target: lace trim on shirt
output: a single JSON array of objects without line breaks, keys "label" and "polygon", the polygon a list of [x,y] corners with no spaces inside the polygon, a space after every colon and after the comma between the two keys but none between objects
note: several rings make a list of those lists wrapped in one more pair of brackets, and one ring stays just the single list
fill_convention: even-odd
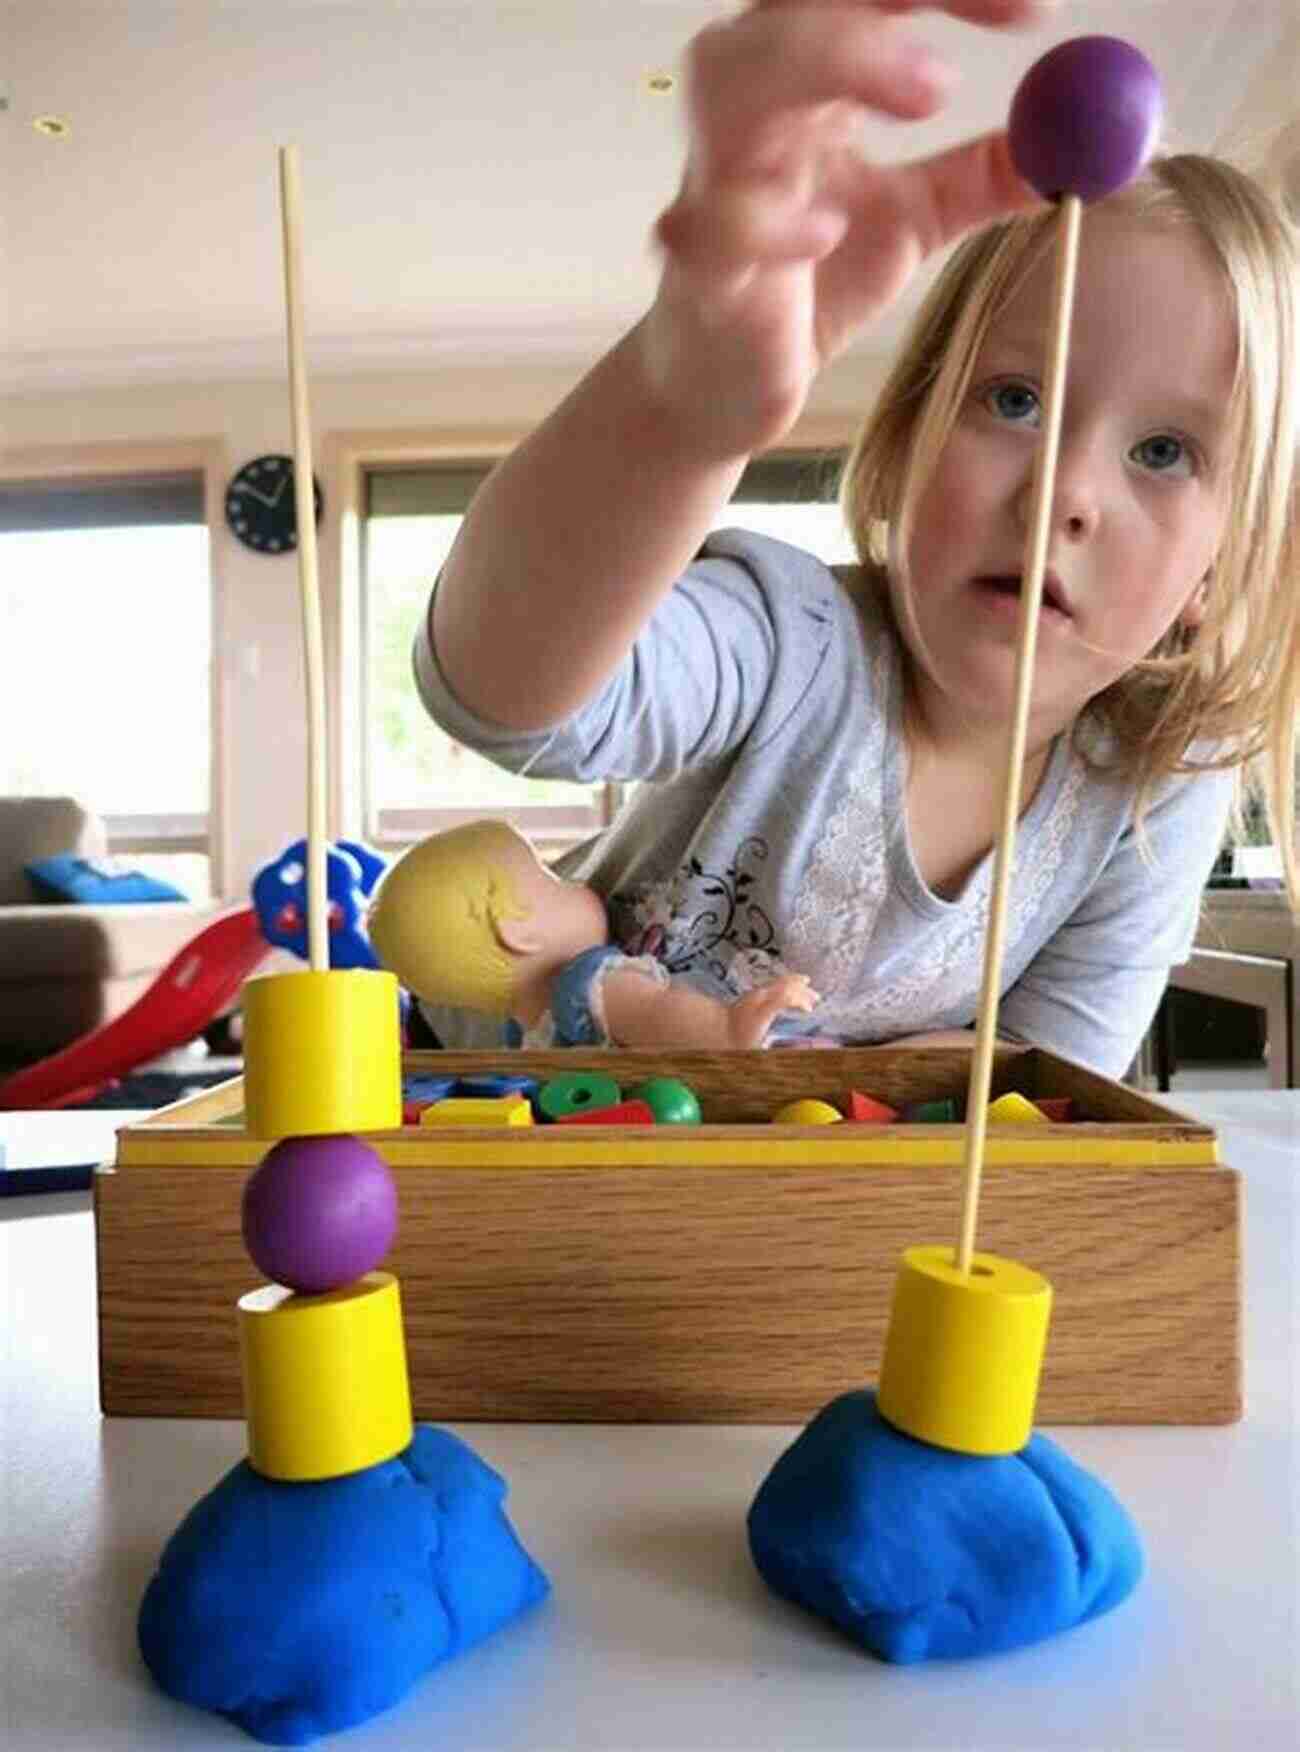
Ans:
[{"label": "lace trim on shirt", "polygon": [[[886,711],[874,715],[866,742],[846,781],[843,800],[826,824],[799,889],[785,940],[786,953],[797,969],[808,974],[822,998],[816,1013],[819,1020],[837,1006],[833,1003],[860,974],[863,948],[872,935],[886,890],[887,837],[883,801]],[[876,701],[887,701],[892,677],[887,647],[881,645],[873,656],[870,681]]]},{"label": "lace trim on shirt", "polygon": [[[969,1007],[979,997],[992,879],[992,859],[977,872],[966,900],[947,921],[937,921],[927,930],[925,960],[893,981],[863,989],[863,956],[885,897],[887,844],[879,797],[868,790],[870,767],[880,770],[880,750],[872,748],[855,765],[842,803],[810,862],[787,943],[798,970],[806,973],[823,998],[814,1015],[819,1027],[851,1029],[859,1037],[879,1038],[904,1030],[918,1019]],[[1014,862],[1005,951],[1012,952],[1040,910],[1058,874],[1087,779],[1084,763],[1073,759],[1047,819],[1026,850],[1021,842]]]},{"label": "lace trim on shirt", "polygon": [[[981,985],[992,885],[992,863],[990,859],[976,877],[970,905],[926,941],[934,950],[927,964],[869,994],[870,1025],[872,1034],[898,1033],[920,1009],[933,1016],[956,1009],[968,1010],[976,1004]],[[1018,851],[1014,864],[1004,955],[1012,953],[1042,905],[1057,876],[1087,778],[1083,764],[1074,760],[1048,819],[1025,860]]]}]

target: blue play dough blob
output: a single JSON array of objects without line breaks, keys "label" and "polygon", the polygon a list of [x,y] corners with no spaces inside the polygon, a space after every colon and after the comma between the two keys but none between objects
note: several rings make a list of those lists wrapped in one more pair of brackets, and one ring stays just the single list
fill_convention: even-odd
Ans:
[{"label": "blue play dough blob", "polygon": [[142,1602],[138,1628],[140,1650],[159,1687],[180,1700],[227,1716],[260,1741],[295,1746],[361,1722],[394,1704],[426,1673],[546,1596],[550,1583],[519,1542],[504,1512],[505,1481],[453,1434],[420,1424],[411,1445],[395,1459],[344,1477],[307,1484],[268,1480],[242,1462],[193,1508],[169,1541]]},{"label": "blue play dough blob", "polygon": [[849,1392],[828,1404],[770,1470],[751,1507],[747,1523],[753,1560],[771,1589],[837,1625],[880,1657],[895,1663],[983,1655],[1031,1643],[1100,1615],[1126,1598],[1140,1577],[1143,1556],[1133,1523],[1109,1490],[1038,1433],[1017,1454],[1003,1457],[967,1456],[931,1446],[897,1431],[878,1413],[874,1392]]}]

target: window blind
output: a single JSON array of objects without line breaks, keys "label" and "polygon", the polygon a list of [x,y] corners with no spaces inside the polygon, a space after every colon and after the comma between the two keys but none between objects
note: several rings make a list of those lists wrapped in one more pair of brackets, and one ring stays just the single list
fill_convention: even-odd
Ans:
[{"label": "window blind", "polygon": [[[366,512],[373,517],[453,515],[463,512],[476,490],[491,471],[491,464],[458,463],[410,468],[375,468],[366,474]],[[739,503],[829,503],[835,500],[843,457],[840,451],[820,453],[769,454],[748,464],[732,498]]]},{"label": "window blind", "polygon": [[466,462],[442,466],[431,465],[414,469],[375,469],[366,473],[366,513],[373,518],[459,514],[464,511],[477,488],[491,471],[492,463],[477,464]]},{"label": "window blind", "polygon": [[24,533],[44,531],[168,525],[193,525],[205,522],[202,478],[197,472],[101,480],[79,478],[75,484],[55,482],[0,482],[0,533]]}]

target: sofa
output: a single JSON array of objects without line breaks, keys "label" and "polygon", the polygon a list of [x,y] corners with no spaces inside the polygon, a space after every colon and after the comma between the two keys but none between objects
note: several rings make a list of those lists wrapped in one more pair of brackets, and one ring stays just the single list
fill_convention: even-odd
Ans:
[{"label": "sofa", "polygon": [[41,1058],[117,1016],[142,994],[171,959],[207,922],[229,908],[229,902],[148,901],[123,904],[76,904],[45,898],[26,872],[28,865],[65,854],[96,861],[108,857],[104,822],[72,797],[0,797],[0,1065],[10,1067]]}]

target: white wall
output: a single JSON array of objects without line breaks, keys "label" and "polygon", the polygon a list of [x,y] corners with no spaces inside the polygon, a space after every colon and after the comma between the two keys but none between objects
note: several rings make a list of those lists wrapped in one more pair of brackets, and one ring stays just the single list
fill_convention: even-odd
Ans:
[{"label": "white wall", "polygon": [[[305,726],[297,568],[292,556],[260,557],[241,547],[221,524],[212,530],[220,603],[214,689],[224,730],[226,893],[242,895],[254,870],[305,831]],[[256,454],[291,449],[288,394],[284,381],[110,385],[5,400],[3,437],[7,449],[215,440],[225,448],[226,474]],[[320,540],[322,579],[339,577],[339,481],[331,476],[331,438],[344,433],[448,430],[459,435],[528,429],[562,397],[582,373],[580,366],[388,372],[311,382],[314,457],[327,502]],[[849,431],[877,370],[869,356],[841,361],[819,384],[807,431],[815,443]],[[337,831],[359,835],[349,789]]]}]

